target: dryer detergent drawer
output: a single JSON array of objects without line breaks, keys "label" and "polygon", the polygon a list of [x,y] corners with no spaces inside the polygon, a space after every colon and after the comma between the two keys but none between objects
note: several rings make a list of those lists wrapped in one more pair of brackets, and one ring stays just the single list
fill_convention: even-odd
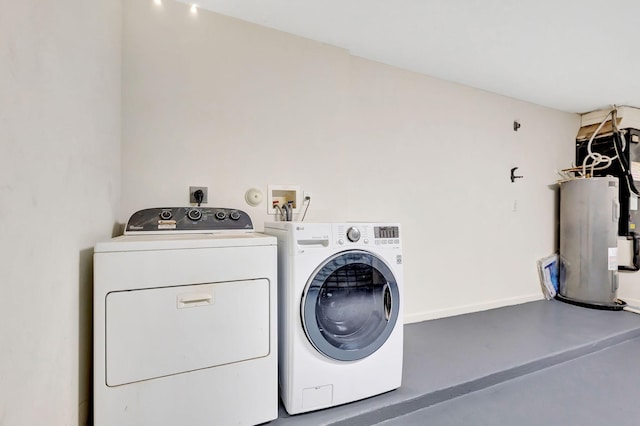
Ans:
[{"label": "dryer detergent drawer", "polygon": [[109,387],[145,380],[267,356],[270,352],[269,341],[269,281],[265,279],[251,280],[111,292],[107,294],[105,302],[106,316],[106,383]]}]

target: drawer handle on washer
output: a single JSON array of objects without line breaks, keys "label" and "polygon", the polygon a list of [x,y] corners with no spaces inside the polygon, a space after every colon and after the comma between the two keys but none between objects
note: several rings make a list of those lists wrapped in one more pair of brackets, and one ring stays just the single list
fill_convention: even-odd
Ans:
[{"label": "drawer handle on washer", "polygon": [[300,246],[309,247],[328,247],[329,243],[329,240],[325,239],[311,239],[309,240],[297,240],[297,244]]},{"label": "drawer handle on washer", "polygon": [[207,305],[211,304],[213,300],[213,295],[204,293],[192,293],[186,294],[178,295],[177,300],[177,307],[180,308],[193,307]]}]

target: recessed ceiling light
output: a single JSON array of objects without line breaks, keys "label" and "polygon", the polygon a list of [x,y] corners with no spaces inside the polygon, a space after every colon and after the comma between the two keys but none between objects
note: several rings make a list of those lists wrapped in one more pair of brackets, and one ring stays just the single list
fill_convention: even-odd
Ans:
[{"label": "recessed ceiling light", "polygon": [[161,4],[162,6],[162,0],[154,0],[154,2],[155,4],[160,6]]},{"label": "recessed ceiling light", "polygon": [[198,12],[198,6],[196,4],[192,4],[191,8],[190,10],[192,14],[197,14]]}]

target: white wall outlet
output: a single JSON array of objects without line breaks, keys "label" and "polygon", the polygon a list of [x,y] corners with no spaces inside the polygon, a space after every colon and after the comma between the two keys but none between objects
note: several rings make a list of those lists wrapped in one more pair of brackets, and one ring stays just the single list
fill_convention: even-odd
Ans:
[{"label": "white wall outlet", "polygon": [[275,215],[279,213],[277,209],[273,206],[277,205],[281,207],[290,202],[292,203],[293,213],[298,213],[300,209],[300,205],[302,204],[302,200],[300,187],[295,185],[268,185],[267,196],[267,214]]},{"label": "white wall outlet", "polygon": [[201,203],[208,203],[208,187],[194,186],[190,186],[189,189],[189,202],[193,204],[197,204],[197,201],[195,196],[195,192],[199,190],[202,191],[203,195],[203,199],[202,199]]}]

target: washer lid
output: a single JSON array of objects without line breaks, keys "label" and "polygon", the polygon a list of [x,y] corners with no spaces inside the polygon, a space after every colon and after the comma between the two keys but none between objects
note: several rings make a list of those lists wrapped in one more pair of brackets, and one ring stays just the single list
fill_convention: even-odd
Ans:
[{"label": "washer lid", "polygon": [[343,361],[352,361],[364,358],[372,354],[382,346],[391,334],[397,322],[400,305],[398,284],[391,270],[385,262],[373,253],[361,250],[349,250],[330,257],[313,273],[306,286],[301,306],[303,326],[308,339],[318,351],[330,358]]}]

